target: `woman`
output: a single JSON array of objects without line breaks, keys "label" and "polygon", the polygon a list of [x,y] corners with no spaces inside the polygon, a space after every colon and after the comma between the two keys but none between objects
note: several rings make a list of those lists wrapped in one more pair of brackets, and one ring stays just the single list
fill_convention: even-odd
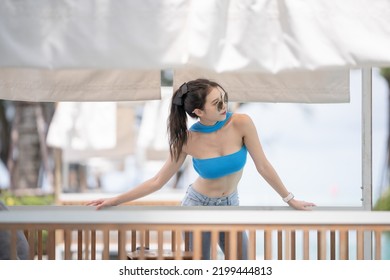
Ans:
[{"label": "woman", "polygon": [[[116,197],[91,201],[88,205],[96,206],[98,210],[103,207],[117,205],[143,197],[162,188],[179,169],[188,155],[193,157],[193,165],[199,176],[188,188],[187,192],[182,202],[182,206],[214,206],[239,205],[237,187],[242,175],[248,151],[252,158],[259,173],[290,206],[296,209],[303,210],[310,209],[314,204],[296,199],[286,188],[276,172],[264,154],[256,129],[249,116],[242,114],[233,114],[227,110],[228,96],[225,90],[218,83],[204,79],[197,79],[183,84],[173,95],[168,125],[170,156],[162,168],[155,176],[136,187]],[[203,236],[202,251],[202,256],[205,260],[210,258],[210,234],[206,232]],[[187,130],[187,114],[193,118],[197,118],[200,120]],[[224,250],[224,235],[222,233],[219,240],[220,248]],[[243,250],[243,258],[246,258],[246,250]],[[243,244],[246,245],[246,236],[244,235]]]}]

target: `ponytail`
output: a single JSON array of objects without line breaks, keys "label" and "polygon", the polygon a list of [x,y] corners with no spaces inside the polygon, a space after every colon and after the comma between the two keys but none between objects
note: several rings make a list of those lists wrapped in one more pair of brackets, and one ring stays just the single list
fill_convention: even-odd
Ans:
[{"label": "ponytail", "polygon": [[173,103],[171,105],[170,114],[168,120],[168,126],[169,144],[171,157],[177,161],[181,153],[183,145],[187,142],[188,135],[187,134],[187,116],[185,111],[184,106],[180,106]]}]

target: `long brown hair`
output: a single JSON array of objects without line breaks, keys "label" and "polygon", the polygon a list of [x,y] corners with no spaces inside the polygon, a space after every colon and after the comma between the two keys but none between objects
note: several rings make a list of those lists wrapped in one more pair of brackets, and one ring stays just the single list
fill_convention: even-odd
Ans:
[{"label": "long brown hair", "polygon": [[197,118],[197,116],[194,112],[195,109],[204,109],[207,95],[215,88],[219,87],[227,94],[223,87],[217,83],[206,79],[196,79],[183,84],[173,94],[171,103],[170,114],[168,118],[168,130],[170,153],[175,160],[178,160],[183,147],[186,143],[188,138],[187,125],[187,114],[193,118]]}]

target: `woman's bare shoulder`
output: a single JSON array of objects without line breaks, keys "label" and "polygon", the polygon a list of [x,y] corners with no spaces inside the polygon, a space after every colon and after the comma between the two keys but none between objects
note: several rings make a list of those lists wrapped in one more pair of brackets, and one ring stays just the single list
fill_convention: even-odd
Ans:
[{"label": "woman's bare shoulder", "polygon": [[236,113],[231,117],[235,117],[233,119],[234,127],[236,130],[237,131],[245,137],[249,135],[254,135],[254,133],[257,133],[255,125],[252,119],[249,115],[242,113]]},{"label": "woman's bare shoulder", "polygon": [[232,119],[234,123],[234,124],[239,126],[244,125],[252,124],[253,122],[250,116],[244,113],[235,113],[232,115]]}]

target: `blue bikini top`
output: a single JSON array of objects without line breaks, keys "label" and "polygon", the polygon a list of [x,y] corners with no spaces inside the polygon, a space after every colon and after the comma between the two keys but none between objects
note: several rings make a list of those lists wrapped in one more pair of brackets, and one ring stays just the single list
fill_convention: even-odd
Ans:
[{"label": "blue bikini top", "polygon": [[[222,177],[240,171],[244,166],[246,162],[247,154],[247,149],[245,145],[243,145],[240,150],[236,152],[231,154],[218,157],[208,158],[204,159],[192,158],[194,168],[197,173],[202,177],[206,179],[214,179]],[[216,131],[222,128],[232,115],[232,113],[228,112],[225,120],[218,122],[212,126],[208,126],[204,125],[199,122],[196,123],[190,127],[190,131],[205,133],[211,133]]]}]

